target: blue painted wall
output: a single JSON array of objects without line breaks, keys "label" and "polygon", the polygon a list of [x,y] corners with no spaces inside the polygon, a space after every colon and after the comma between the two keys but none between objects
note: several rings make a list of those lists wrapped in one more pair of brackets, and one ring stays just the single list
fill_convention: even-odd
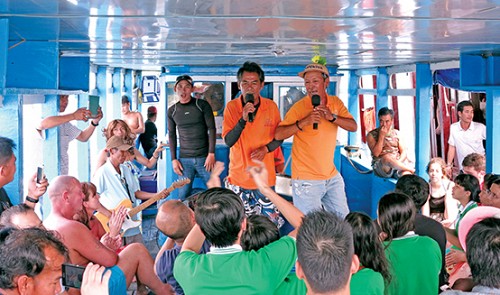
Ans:
[{"label": "blue painted wall", "polygon": [[[360,124],[361,120],[360,115],[359,99],[358,95],[359,83],[359,78],[355,71],[349,71],[348,82],[349,80],[348,87],[348,108],[349,112],[353,117],[358,124],[358,132],[361,132]],[[356,132],[348,132],[348,145],[358,145],[361,143],[357,141],[357,136]]]},{"label": "blue painted wall", "polygon": [[[372,174],[364,174],[358,173],[348,160],[346,156],[342,155],[341,158],[342,165],[341,172],[344,178],[345,185],[349,208],[352,211],[360,211],[372,215],[371,195],[372,187]],[[353,161],[356,168],[362,171],[368,171],[368,169]]]},{"label": "blue painted wall", "polygon": [[496,88],[487,90],[486,107],[487,116],[486,153],[487,162],[486,169],[486,173],[491,173],[500,174],[500,137],[498,133],[500,129],[500,87]]},{"label": "blue painted wall", "polygon": [[22,166],[23,168],[22,149],[23,151],[22,132],[22,118],[21,120],[22,104],[18,95],[12,94],[4,95],[3,104],[0,108],[0,136],[9,138],[13,140],[18,147],[13,152],[17,159],[16,163],[17,167],[17,171],[12,182],[4,186],[5,189],[13,204],[21,203],[23,199],[23,184],[22,180],[24,176]]},{"label": "blue painted wall", "polygon": [[[9,50],[8,55],[8,62],[6,88],[13,88],[51,89],[57,89],[58,65],[58,47],[56,42],[51,43],[47,42],[38,42],[26,41],[21,43]],[[13,42],[8,45],[14,45]]]},{"label": "blue painted wall", "polygon": [[[382,108],[385,107],[389,107],[389,98],[387,94],[387,91],[389,87],[389,76],[386,68],[378,68],[377,71],[377,79],[376,92],[377,90],[376,96],[377,94],[376,101],[376,112],[378,115],[378,111]],[[377,127],[378,125],[378,119],[377,121]]]},{"label": "blue painted wall", "polygon": [[9,34],[8,29],[8,20],[6,19],[0,19],[0,95],[3,94],[3,89],[5,88],[7,68],[7,62],[8,42],[8,38]]},{"label": "blue painted wall", "polygon": [[429,110],[433,110],[432,99],[432,75],[429,64],[417,64],[416,69],[416,106],[415,115],[416,135],[418,135],[418,139],[415,143],[416,168],[416,174],[425,178],[427,177],[426,168],[427,164],[430,160],[431,154],[431,136],[430,132],[431,120],[431,113]]},{"label": "blue painted wall", "polygon": [[90,62],[90,58],[86,57],[61,57],[59,60],[59,89],[64,90],[76,90],[89,91],[89,78]]},{"label": "blue painted wall", "polygon": [[[395,186],[396,180],[391,178],[380,178],[372,173],[364,174],[360,173],[353,167],[344,154],[341,155],[341,172],[344,178],[349,208],[352,211],[359,211],[367,213],[373,218],[377,218],[377,208],[378,202],[383,195],[394,190]],[[353,164],[356,165],[356,168],[362,171],[368,171],[372,167],[367,168],[353,160]]]}]

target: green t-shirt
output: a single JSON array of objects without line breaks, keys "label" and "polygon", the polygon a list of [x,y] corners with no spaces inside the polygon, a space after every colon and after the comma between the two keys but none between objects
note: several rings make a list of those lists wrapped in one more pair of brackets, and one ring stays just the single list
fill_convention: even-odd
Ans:
[{"label": "green t-shirt", "polygon": [[274,295],[304,295],[307,293],[307,289],[304,281],[300,279],[297,277],[295,272],[293,272],[288,275],[285,279],[278,287],[274,293]]},{"label": "green t-shirt", "polygon": [[250,251],[226,250],[216,253],[198,254],[191,251],[184,251],[179,254],[174,264],[174,277],[183,289],[186,295],[209,295],[213,294],[222,295],[272,294],[285,279],[296,262],[297,256],[295,239],[287,236],[256,251]]},{"label": "green t-shirt", "polygon": [[375,272],[372,268],[365,268],[360,270],[353,275],[351,279],[350,285],[350,289],[351,295],[384,295],[385,286],[383,277],[379,272]]},{"label": "green t-shirt", "polygon": [[473,201],[471,201],[460,211],[459,211],[457,219],[455,225],[455,232],[456,236],[458,236],[459,228],[460,223],[463,218],[470,210],[478,207],[477,203]]},{"label": "green t-shirt", "polygon": [[386,288],[386,294],[422,295],[437,294],[439,285],[439,274],[441,269],[442,259],[440,248],[436,241],[428,237],[415,235],[412,235],[393,240],[391,243],[384,242],[385,246],[389,245],[385,252],[390,265],[392,280]]},{"label": "green t-shirt", "polygon": [[[456,222],[455,223],[455,234],[458,238],[459,226],[461,221],[470,210],[478,207],[478,204],[475,202],[471,200],[466,206],[459,211]],[[463,252],[463,249],[460,248],[454,245],[452,245],[451,248]]]}]

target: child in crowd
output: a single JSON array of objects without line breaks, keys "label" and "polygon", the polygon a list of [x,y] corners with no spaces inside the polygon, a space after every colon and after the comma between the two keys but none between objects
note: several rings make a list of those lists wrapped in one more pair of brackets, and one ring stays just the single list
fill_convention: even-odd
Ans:
[{"label": "child in crowd", "polygon": [[442,258],[440,249],[436,241],[428,237],[416,235],[414,231],[414,223],[416,212],[415,203],[407,196],[400,193],[390,193],[385,195],[380,199],[378,207],[378,219],[384,238],[385,251],[390,267],[392,279],[386,286],[386,294],[402,294],[406,295],[437,294],[439,285],[439,275],[442,264]]},{"label": "child in crowd", "polygon": [[[466,214],[478,206],[480,188],[479,181],[476,177],[468,174],[460,174],[454,179],[455,185],[452,192],[453,196],[459,203],[459,212],[453,228],[445,228],[447,240],[452,246],[445,258],[446,266],[450,274],[449,284],[452,286],[457,279],[461,278],[465,278],[470,275],[470,271],[468,267],[463,265],[467,262],[466,255],[458,239],[458,233],[461,221]],[[458,288],[458,286],[454,286],[453,288]]]},{"label": "child in crowd", "polygon": [[[243,233],[241,239],[241,245],[244,251],[258,251],[263,247],[275,241],[279,240],[280,236],[279,228],[268,218],[262,215],[252,215],[247,218],[247,228]],[[295,294],[294,295],[306,294],[307,289],[304,281],[297,278],[294,268],[290,273],[278,287],[274,293],[276,295],[280,294],[287,295]]]},{"label": "child in crowd", "polygon": [[346,221],[351,225],[353,233],[354,249],[355,254],[358,256],[360,263],[358,271],[351,277],[350,287],[351,295],[384,295],[385,285],[389,283],[391,278],[389,267],[383,247],[378,235],[378,232],[374,222],[369,216],[364,213],[358,212],[351,212],[346,217]]}]

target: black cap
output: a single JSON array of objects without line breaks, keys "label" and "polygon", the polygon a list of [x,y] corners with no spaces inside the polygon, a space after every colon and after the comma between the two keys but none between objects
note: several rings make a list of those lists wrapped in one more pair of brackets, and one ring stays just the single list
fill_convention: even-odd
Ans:
[{"label": "black cap", "polygon": [[193,85],[193,79],[188,75],[181,75],[176,78],[176,81],[174,87],[176,87],[178,83],[182,81],[187,81],[192,87]]}]

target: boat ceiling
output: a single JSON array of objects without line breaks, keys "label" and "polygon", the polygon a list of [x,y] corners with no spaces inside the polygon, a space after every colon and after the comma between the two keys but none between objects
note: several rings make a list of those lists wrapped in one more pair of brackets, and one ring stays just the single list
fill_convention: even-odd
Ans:
[{"label": "boat ceiling", "polygon": [[474,52],[487,55],[500,53],[500,1],[476,0],[393,1],[363,0],[354,1],[314,0],[175,0],[2,0],[0,4],[0,18],[8,18],[10,51],[22,42],[56,42],[62,56],[89,57],[93,64],[136,69],[158,69],[162,66],[186,66],[193,67],[216,66],[237,66],[248,60],[256,61],[265,67],[288,65],[306,65],[316,53],[327,58],[328,65],[336,65],[341,69],[358,69],[418,63],[457,60],[461,52]]}]

